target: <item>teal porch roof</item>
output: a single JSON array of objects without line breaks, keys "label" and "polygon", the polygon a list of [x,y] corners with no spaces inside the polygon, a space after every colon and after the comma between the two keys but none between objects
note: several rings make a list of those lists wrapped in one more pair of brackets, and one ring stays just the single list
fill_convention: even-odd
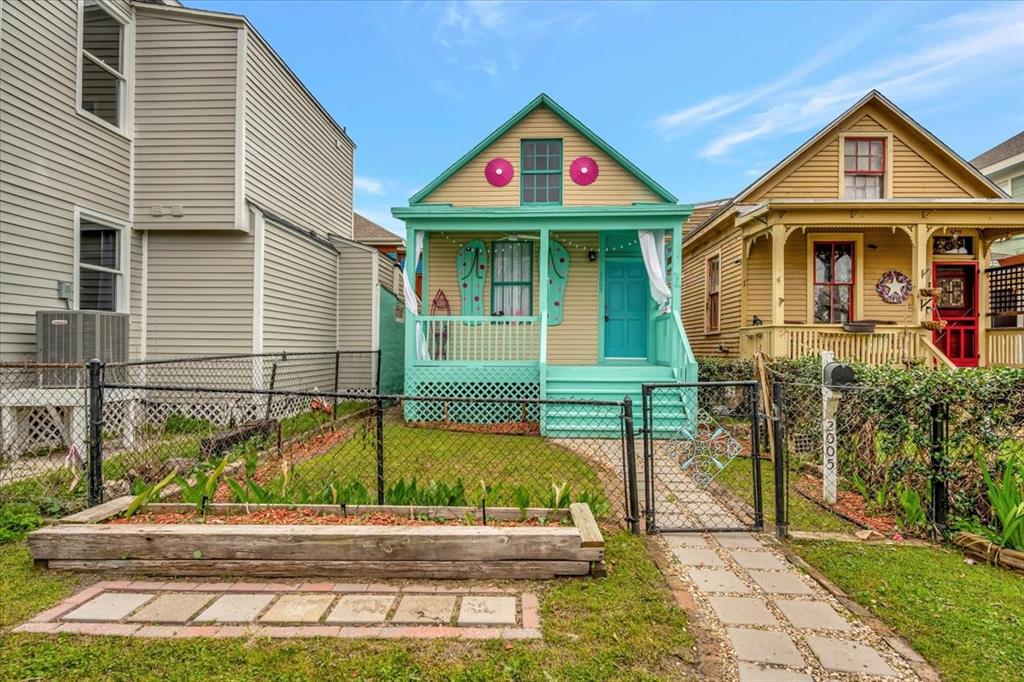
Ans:
[{"label": "teal porch roof", "polygon": [[521,231],[539,230],[544,227],[566,231],[593,231],[623,229],[671,229],[682,224],[692,214],[693,206],[688,204],[674,204],[636,203],[630,205],[594,206],[463,207],[454,207],[448,204],[424,204],[392,208],[392,215],[419,230],[431,230],[450,231],[490,229],[515,229]]}]

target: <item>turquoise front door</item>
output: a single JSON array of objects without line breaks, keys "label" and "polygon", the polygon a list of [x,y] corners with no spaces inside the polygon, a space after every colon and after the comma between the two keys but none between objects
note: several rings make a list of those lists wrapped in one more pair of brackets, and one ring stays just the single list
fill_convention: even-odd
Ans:
[{"label": "turquoise front door", "polygon": [[604,355],[606,359],[627,358],[646,358],[647,350],[648,283],[645,268],[641,261],[629,261],[607,260],[605,264],[605,290]]}]

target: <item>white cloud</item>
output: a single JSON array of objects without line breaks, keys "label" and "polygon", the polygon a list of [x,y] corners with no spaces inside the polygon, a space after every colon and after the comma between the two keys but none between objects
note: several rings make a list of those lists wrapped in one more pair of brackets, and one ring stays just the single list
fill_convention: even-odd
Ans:
[{"label": "white cloud", "polygon": [[381,180],[369,177],[356,175],[354,179],[353,184],[356,190],[370,194],[381,196],[385,195],[385,183]]},{"label": "white cloud", "polygon": [[655,126],[668,138],[718,121],[719,128],[699,153],[705,158],[718,159],[757,139],[820,127],[871,89],[877,89],[898,100],[923,102],[950,97],[957,88],[982,78],[1019,80],[1024,61],[1024,5],[1015,3],[974,9],[919,27],[911,39],[921,46],[904,52],[882,56],[857,69],[816,82],[810,77],[823,66],[864,41],[875,29],[863,29],[842,39],[839,45],[828,48],[775,81],[749,91],[717,95],[704,101],[656,119]]}]

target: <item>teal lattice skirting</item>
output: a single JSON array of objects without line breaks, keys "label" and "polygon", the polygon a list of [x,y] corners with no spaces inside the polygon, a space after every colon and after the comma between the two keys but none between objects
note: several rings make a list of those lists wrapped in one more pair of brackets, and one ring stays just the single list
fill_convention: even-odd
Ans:
[{"label": "teal lattice skirting", "polygon": [[405,419],[409,421],[448,421],[467,424],[493,424],[540,420],[537,405],[523,405],[515,400],[540,399],[540,381],[539,368],[532,366],[508,365],[484,366],[445,365],[412,365],[407,368],[405,380],[406,395],[411,396],[477,399],[481,398],[500,399],[500,403],[462,401],[419,401],[408,398],[404,404]]}]

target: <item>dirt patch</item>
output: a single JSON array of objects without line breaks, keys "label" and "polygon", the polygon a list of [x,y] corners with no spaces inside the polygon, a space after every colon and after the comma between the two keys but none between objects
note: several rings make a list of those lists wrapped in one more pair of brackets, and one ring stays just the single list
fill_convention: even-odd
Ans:
[{"label": "dirt patch", "polygon": [[[320,514],[310,509],[267,509],[245,514],[219,515],[207,515],[205,525],[346,525],[401,526],[432,526],[445,525],[470,526],[483,525],[481,521],[462,519],[433,519],[411,518],[384,512],[375,512],[370,514],[347,516],[336,514]],[[114,525],[133,525],[142,524],[173,525],[177,524],[192,525],[204,523],[197,511],[184,512],[143,513],[127,518],[116,518],[107,523]],[[557,527],[563,523],[556,519],[540,519],[533,517],[522,520],[499,520],[489,519],[487,525],[499,527]]]},{"label": "dirt patch", "polygon": [[827,504],[822,495],[822,479],[806,474],[794,483],[795,488],[800,494],[822,507],[862,527],[872,529],[887,536],[891,536],[898,531],[896,519],[889,515],[873,515],[868,512],[867,505],[864,499],[860,494],[850,491],[837,490],[837,502],[833,505]]},{"label": "dirt patch", "polygon": [[409,427],[465,432],[490,434],[495,435],[540,435],[540,430],[539,422],[524,421],[489,424],[468,424],[446,421],[418,421],[406,423]]},{"label": "dirt patch", "polygon": [[[297,463],[322,455],[349,440],[355,433],[354,429],[339,429],[317,434],[297,440],[287,447],[281,455],[271,457],[260,465],[253,474],[252,480],[262,485],[279,477],[282,472],[282,461],[287,461],[290,467]],[[226,483],[221,483],[213,497],[214,502],[228,502],[232,500],[231,490]]]}]

